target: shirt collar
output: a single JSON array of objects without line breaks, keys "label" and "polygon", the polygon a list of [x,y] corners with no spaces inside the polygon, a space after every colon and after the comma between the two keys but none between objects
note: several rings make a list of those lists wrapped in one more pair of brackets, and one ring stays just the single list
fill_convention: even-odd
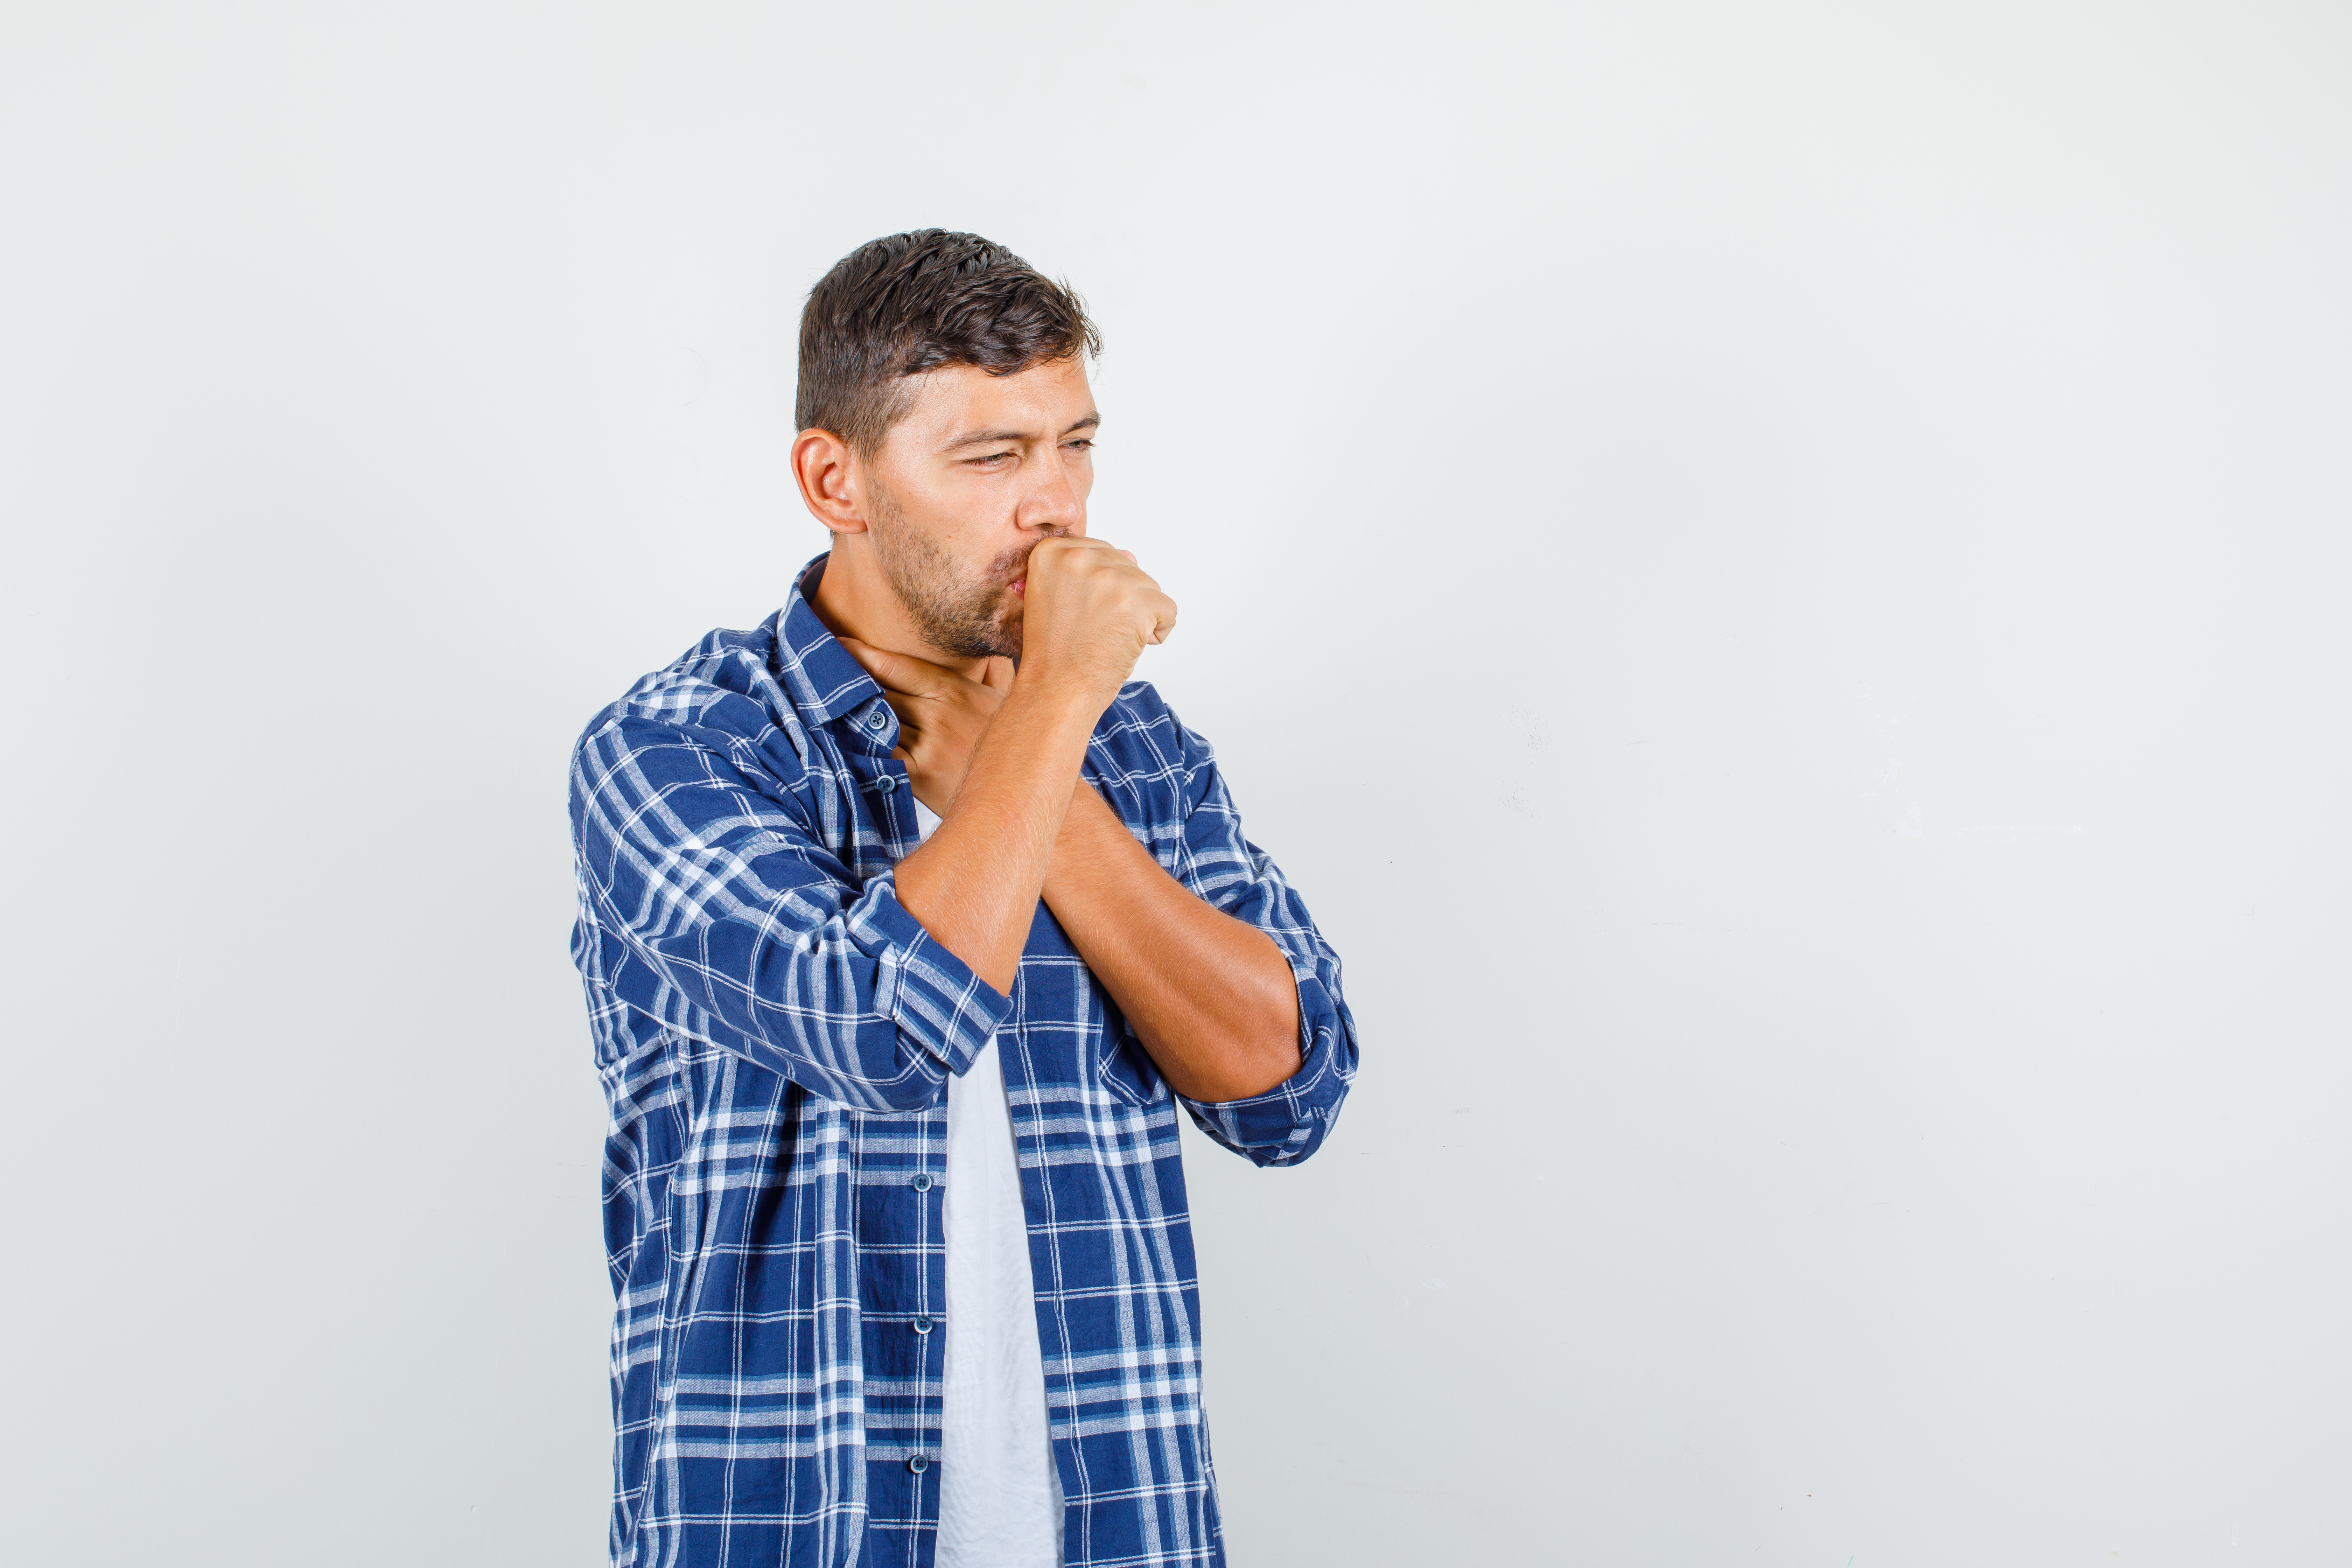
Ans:
[{"label": "shirt collar", "polygon": [[880,688],[819,618],[807,596],[815,590],[830,555],[830,551],[814,558],[795,574],[793,586],[784,606],[776,614],[773,662],[776,675],[803,719],[828,723],[882,696]]}]

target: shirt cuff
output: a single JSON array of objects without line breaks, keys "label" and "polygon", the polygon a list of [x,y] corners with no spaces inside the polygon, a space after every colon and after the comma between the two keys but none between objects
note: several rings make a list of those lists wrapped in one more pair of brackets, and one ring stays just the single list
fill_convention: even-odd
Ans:
[{"label": "shirt cuff", "polygon": [[951,1073],[963,1075],[1011,1011],[1011,999],[987,984],[959,957],[931,935],[898,900],[892,882],[886,878],[872,881],[853,908],[849,927],[858,944],[876,955],[878,968],[874,998],[875,1011],[896,1025],[901,1035],[938,1057]]}]

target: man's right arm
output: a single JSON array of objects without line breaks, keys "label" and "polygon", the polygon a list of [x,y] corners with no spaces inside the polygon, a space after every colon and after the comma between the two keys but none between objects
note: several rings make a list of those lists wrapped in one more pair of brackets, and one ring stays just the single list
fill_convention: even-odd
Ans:
[{"label": "man's right arm", "polygon": [[968,769],[931,837],[898,865],[898,898],[931,935],[1000,993],[1009,994],[1093,729],[1147,646],[1161,641],[1175,624],[1176,605],[1127,553],[1096,540],[1059,538],[1040,542],[1028,558],[1022,663],[1012,688],[971,752]]},{"label": "man's right arm", "polygon": [[1009,994],[1030,930],[1054,844],[1060,834],[1089,738],[1104,703],[1089,710],[1085,693],[1018,679],[974,751],[963,785],[932,836],[897,869],[898,898],[929,932],[997,991]]},{"label": "man's right arm", "polygon": [[858,879],[810,834],[792,801],[793,781],[763,773],[758,755],[731,744],[736,735],[657,712],[621,710],[591,726],[575,749],[569,793],[583,908],[573,953],[597,1005],[623,1005],[680,1034],[740,1056],[831,1100],[866,1110],[906,1111],[935,1103],[949,1076],[965,1070],[999,1026],[1011,1003],[930,934],[899,901],[891,878]]}]

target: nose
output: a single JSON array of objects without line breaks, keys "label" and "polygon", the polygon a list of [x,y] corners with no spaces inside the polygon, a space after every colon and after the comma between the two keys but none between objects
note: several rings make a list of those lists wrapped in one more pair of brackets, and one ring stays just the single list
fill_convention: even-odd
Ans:
[{"label": "nose", "polygon": [[1025,531],[1084,538],[1087,521],[1085,501],[1069,473],[1059,447],[1055,447],[1045,461],[1033,466],[1034,481],[1023,496],[1017,510],[1017,523]]}]

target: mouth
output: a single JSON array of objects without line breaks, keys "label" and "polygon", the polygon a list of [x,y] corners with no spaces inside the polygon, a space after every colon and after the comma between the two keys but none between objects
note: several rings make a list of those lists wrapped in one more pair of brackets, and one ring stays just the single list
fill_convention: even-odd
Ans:
[{"label": "mouth", "polygon": [[1015,578],[1010,584],[1012,592],[1017,596],[1025,598],[1025,576]]}]

